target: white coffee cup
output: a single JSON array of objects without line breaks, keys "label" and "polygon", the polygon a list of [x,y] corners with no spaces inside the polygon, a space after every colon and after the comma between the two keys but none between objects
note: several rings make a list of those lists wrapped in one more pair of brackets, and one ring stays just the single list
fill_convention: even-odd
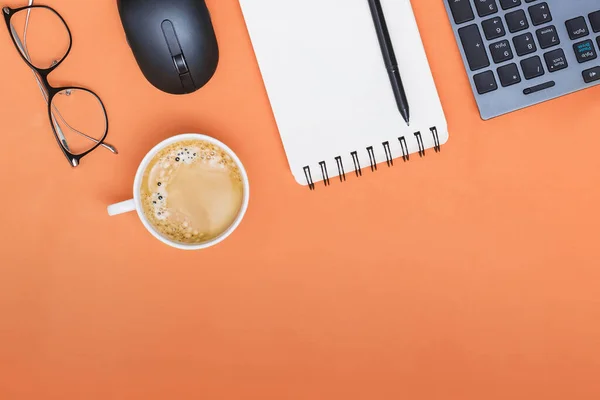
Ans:
[{"label": "white coffee cup", "polygon": [[[246,170],[237,156],[231,149],[221,142],[208,136],[200,134],[189,133],[175,136],[165,140],[154,147],[144,158],[137,170],[133,187],[133,199],[112,205],[108,207],[108,215],[113,216],[129,212],[136,211],[144,226],[152,235],[167,245],[184,250],[198,250],[207,248],[215,245],[221,242],[231,235],[239,225],[247,210],[249,201],[249,182]],[[242,205],[236,218],[230,227],[217,237],[204,243],[196,244],[186,244],[173,241],[167,238],[157,231],[150,223],[144,214],[140,197],[142,179],[149,164],[158,153],[166,147],[174,143],[189,140],[199,140],[207,142],[219,147],[227,153],[236,163],[240,171],[242,179],[244,195]]]}]

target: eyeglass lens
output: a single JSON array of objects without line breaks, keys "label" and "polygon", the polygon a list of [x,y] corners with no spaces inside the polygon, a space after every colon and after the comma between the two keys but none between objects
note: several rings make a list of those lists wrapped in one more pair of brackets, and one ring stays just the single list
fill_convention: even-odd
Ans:
[{"label": "eyeglass lens", "polygon": [[47,8],[37,7],[22,10],[16,13],[12,16],[10,21],[11,27],[11,33],[24,57],[35,67],[41,69],[45,69],[49,68],[63,60],[66,55],[70,45],[70,36],[67,28],[59,16],[53,11]]},{"label": "eyeglass lens", "polygon": [[81,154],[89,150],[104,138],[107,130],[106,117],[104,109],[98,97],[94,94],[86,90],[74,88],[61,90],[57,95],[53,97],[51,106],[52,114],[52,121],[63,145],[71,153],[77,155]]}]

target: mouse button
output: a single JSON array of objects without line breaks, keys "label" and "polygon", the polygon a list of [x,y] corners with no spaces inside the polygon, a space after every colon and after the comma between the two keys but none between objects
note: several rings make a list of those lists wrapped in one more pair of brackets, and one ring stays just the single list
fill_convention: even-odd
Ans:
[{"label": "mouse button", "polygon": [[173,59],[175,66],[177,70],[180,75],[189,72],[189,69],[186,62],[184,57],[182,53],[178,55],[174,56]]},{"label": "mouse button", "polygon": [[164,20],[161,25],[162,30],[168,47],[171,54],[174,57],[183,53],[173,24],[170,20]]},{"label": "mouse button", "polygon": [[191,93],[193,92],[197,89],[195,85],[192,77],[190,73],[188,72],[180,75],[181,83],[186,93]]}]

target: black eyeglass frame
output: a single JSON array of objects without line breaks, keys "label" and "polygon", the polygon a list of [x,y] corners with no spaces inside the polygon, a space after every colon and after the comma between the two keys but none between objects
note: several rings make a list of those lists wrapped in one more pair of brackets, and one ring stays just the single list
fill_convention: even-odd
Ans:
[{"label": "black eyeglass frame", "polygon": [[[61,15],[51,7],[43,5],[32,5],[14,9],[4,6],[2,10],[9,34],[17,51],[25,63],[34,71],[38,74],[41,83],[47,94],[48,112],[51,127],[56,140],[63,153],[73,167],[78,166],[82,158],[91,153],[104,143],[108,133],[108,116],[104,104],[99,96],[91,90],[81,87],[72,86],[58,87],[54,87],[49,84],[48,77],[68,56],[72,48],[73,41],[71,32],[69,26]],[[99,102],[104,114],[105,120],[105,132],[101,139],[93,146],[88,150],[79,154],[75,154],[68,150],[61,141],[55,127],[54,119],[52,112],[52,101],[55,96],[61,92],[70,90],[79,90],[87,92],[93,95]],[[11,20],[14,15],[20,12],[29,9],[46,9],[54,13],[63,23],[69,35],[69,46],[64,56],[48,69],[42,69],[34,66],[25,56],[16,41],[11,28]]]}]

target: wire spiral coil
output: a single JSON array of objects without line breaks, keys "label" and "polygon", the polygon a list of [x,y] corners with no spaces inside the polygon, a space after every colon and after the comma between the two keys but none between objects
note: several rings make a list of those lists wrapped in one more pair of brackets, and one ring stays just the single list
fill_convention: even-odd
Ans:
[{"label": "wire spiral coil", "polygon": [[[402,136],[397,138],[402,152],[401,156],[404,162],[410,161],[410,155],[406,136]],[[331,184],[327,161],[319,161],[320,173],[325,186],[330,186]],[[358,151],[352,151],[350,154],[354,168],[357,177],[361,177],[363,174]],[[337,168],[340,182],[346,182],[346,173],[342,157],[337,155],[335,158],[335,165]],[[394,158],[389,140],[381,144],[384,151],[388,167],[394,166]],[[368,156],[368,160],[371,171],[377,171],[377,161],[375,155],[375,150],[373,146],[366,147]],[[315,190],[316,187],[310,165],[303,168],[306,181],[310,190]],[[419,131],[413,134],[418,146],[418,153],[421,158],[426,155],[422,133]],[[441,151],[441,147],[438,132],[436,127],[431,127],[429,130],[433,138],[434,144],[433,150],[437,153]]]}]

